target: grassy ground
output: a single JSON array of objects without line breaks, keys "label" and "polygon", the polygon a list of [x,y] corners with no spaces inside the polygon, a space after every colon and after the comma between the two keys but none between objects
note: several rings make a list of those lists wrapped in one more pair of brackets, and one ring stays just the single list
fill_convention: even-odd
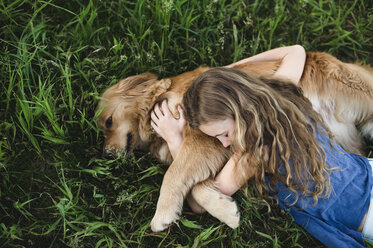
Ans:
[{"label": "grassy ground", "polygon": [[[159,163],[148,154],[139,152],[127,159],[105,160],[101,158],[103,138],[96,126],[94,112],[100,93],[111,84],[124,77],[146,71],[168,76],[192,69],[201,64],[216,66],[227,64],[271,48],[298,43],[307,49],[329,52],[345,61],[359,60],[366,64],[373,65],[373,9],[371,0],[349,0],[237,1],[141,0],[137,1],[81,0],[62,1],[0,0],[0,201],[0,247],[322,247],[322,245],[294,223],[289,215],[275,205],[259,199],[250,191],[248,200],[239,192],[235,197],[239,204],[242,220],[240,227],[233,231],[207,214],[195,215],[186,208],[180,221],[164,232],[153,234],[148,226],[154,212],[162,177],[168,166]],[[372,151],[373,147],[367,145],[367,152]]]}]

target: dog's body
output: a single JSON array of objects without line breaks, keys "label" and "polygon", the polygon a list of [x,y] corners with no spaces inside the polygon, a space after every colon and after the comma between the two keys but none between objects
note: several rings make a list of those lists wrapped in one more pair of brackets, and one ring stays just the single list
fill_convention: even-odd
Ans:
[{"label": "dog's body", "polygon": [[[182,98],[184,93],[198,75],[210,68],[200,67],[193,71],[184,73],[167,79],[157,80],[155,75],[147,73],[127,78],[108,89],[102,96],[110,101],[101,100],[98,109],[103,109],[98,120],[99,125],[106,135],[105,146],[105,152],[130,152],[135,148],[140,148],[148,150],[163,162],[172,162],[164,177],[157,206],[157,210],[151,225],[153,231],[160,231],[176,220],[181,210],[183,201],[188,191],[192,188],[192,194],[198,203],[211,214],[232,227],[238,227],[239,215],[235,203],[228,197],[218,192],[215,188],[212,179],[225,163],[230,155],[216,139],[209,137],[198,131],[187,127],[184,141],[177,156],[173,162],[166,143],[151,130],[149,114],[155,103],[167,98],[169,107],[177,119],[176,106],[182,103]],[[334,135],[337,142],[349,152],[361,153],[363,142],[361,134],[373,140],[373,72],[371,68],[357,64],[343,63],[332,56],[324,53],[312,53],[308,52],[303,74],[299,84],[305,95],[312,103],[316,111],[320,113]],[[281,61],[249,62],[231,66],[252,75],[263,77],[271,77],[276,71]]]}]

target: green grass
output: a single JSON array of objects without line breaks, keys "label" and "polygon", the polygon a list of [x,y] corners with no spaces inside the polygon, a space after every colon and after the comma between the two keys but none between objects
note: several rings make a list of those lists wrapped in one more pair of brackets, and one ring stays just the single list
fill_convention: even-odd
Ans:
[{"label": "green grass", "polygon": [[[95,124],[95,109],[100,94],[110,85],[127,76],[149,71],[165,76],[175,75],[203,64],[214,66],[225,65],[268,49],[291,44],[301,44],[308,50],[329,52],[345,61],[359,60],[366,64],[373,65],[373,9],[371,0],[339,1],[326,0],[262,1],[223,1],[148,0],[130,1],[83,0],[62,1],[0,0],[0,193],[0,247],[322,247],[322,245],[294,223],[289,215],[274,204],[268,205],[269,199],[261,200],[251,191],[247,200],[241,192],[235,196],[242,216],[240,228],[232,230],[209,215],[196,215],[185,209],[180,221],[164,232],[151,233],[149,224],[155,209],[162,178],[168,166],[159,163],[148,154],[139,152],[127,159],[105,160],[101,159],[103,138]],[[366,146],[367,152],[372,152],[373,146]]]}]

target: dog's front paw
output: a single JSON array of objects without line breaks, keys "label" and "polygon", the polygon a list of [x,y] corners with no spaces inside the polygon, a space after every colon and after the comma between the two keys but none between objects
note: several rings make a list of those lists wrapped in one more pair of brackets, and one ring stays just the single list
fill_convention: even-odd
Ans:
[{"label": "dog's front paw", "polygon": [[168,214],[165,212],[156,211],[156,212],[151,222],[151,230],[154,232],[159,232],[164,230],[167,228],[174,222],[178,219],[178,215],[174,214]]},{"label": "dog's front paw", "polygon": [[214,202],[210,202],[208,208],[209,213],[223,222],[233,229],[237,228],[239,225],[240,218],[240,214],[236,204],[234,200],[232,198],[221,193],[219,193],[219,197]]},{"label": "dog's front paw", "polygon": [[240,214],[236,204],[234,200],[229,199],[225,199],[223,202],[222,207],[218,207],[216,210],[216,214],[221,221],[225,223],[230,227],[234,229],[238,227],[239,225],[240,218]]},{"label": "dog's front paw", "polygon": [[214,188],[203,184],[201,184],[194,187],[192,191],[193,196],[199,204],[213,216],[220,220],[222,222],[226,223],[230,227],[234,229],[239,226],[240,216],[236,203],[232,199],[231,197],[223,194]]}]

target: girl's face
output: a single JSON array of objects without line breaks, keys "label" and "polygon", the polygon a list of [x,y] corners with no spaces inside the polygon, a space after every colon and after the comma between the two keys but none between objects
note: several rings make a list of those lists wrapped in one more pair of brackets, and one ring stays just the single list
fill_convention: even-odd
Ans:
[{"label": "girl's face", "polygon": [[233,138],[235,126],[235,122],[232,118],[228,118],[224,120],[223,120],[208,122],[200,125],[199,128],[202,132],[210,136],[215,137],[222,143],[224,147],[227,147],[231,145],[233,141]]}]

